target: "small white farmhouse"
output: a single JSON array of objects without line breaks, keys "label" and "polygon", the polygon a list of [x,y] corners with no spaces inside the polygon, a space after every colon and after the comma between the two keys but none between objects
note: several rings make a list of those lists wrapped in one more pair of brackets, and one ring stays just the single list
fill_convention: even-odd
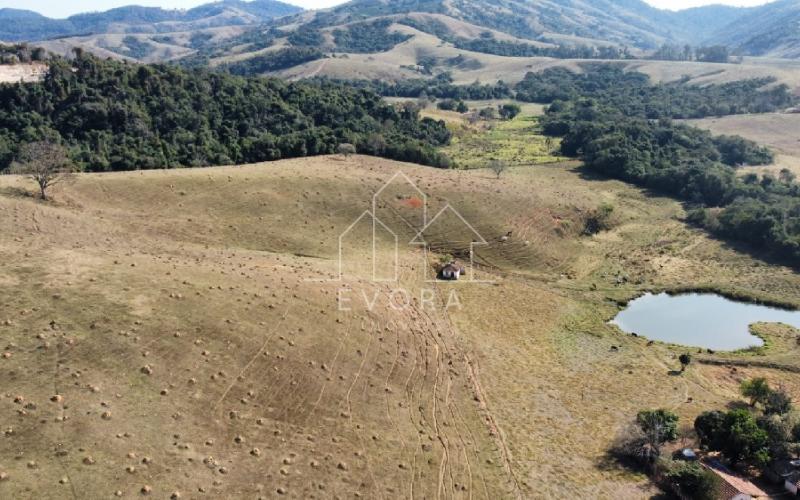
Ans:
[{"label": "small white farmhouse", "polygon": [[443,267],[440,271],[440,275],[441,279],[448,280],[458,280],[463,273],[464,269],[455,263],[451,262]]}]

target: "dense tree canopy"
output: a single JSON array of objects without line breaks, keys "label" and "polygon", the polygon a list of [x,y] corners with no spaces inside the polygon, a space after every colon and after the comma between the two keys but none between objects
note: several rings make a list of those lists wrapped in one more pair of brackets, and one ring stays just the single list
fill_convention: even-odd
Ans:
[{"label": "dense tree canopy", "polygon": [[495,39],[494,36],[468,39],[464,38],[455,38],[452,42],[456,48],[477,52],[508,57],[550,57],[562,59],[621,59],[630,57],[627,51],[614,47],[609,46],[595,47],[583,45],[570,46],[562,45],[551,47],[547,46],[543,47],[526,43]]},{"label": "dense tree canopy", "polygon": [[190,47],[197,50],[195,54],[178,59],[177,63],[183,67],[192,68],[208,68],[211,59],[220,58],[245,49],[250,52],[256,52],[271,46],[275,43],[275,39],[285,35],[273,28],[266,30],[258,28],[245,31],[238,35],[228,38],[221,42],[214,42],[213,38],[209,39],[204,33],[194,33],[190,40]]},{"label": "dense tree canopy", "polygon": [[685,61],[690,61],[695,60],[703,62],[725,63],[729,62],[730,56],[729,49],[724,46],[703,46],[695,48],[690,45],[678,45],[664,44],[650,56],[653,59],[662,60]]},{"label": "dense tree canopy", "polygon": [[564,68],[552,68],[539,72],[528,73],[525,78],[513,87],[501,81],[495,84],[481,84],[477,82],[467,85],[454,85],[451,74],[445,71],[431,78],[409,79],[396,82],[376,81],[352,81],[348,84],[370,89],[384,96],[401,97],[428,97],[478,100],[515,98],[521,101],[548,104],[558,101],[573,101],[585,98],[590,98],[627,116],[651,119],[668,118],[677,119],[698,118],[736,114],[773,112],[791,106],[795,99],[785,85],[771,85],[775,80],[767,78],[744,80],[718,85],[700,86],[690,85],[684,80],[667,84],[653,85],[643,73],[627,71],[617,64],[588,63],[583,65],[584,72],[577,73]]},{"label": "dense tree canopy", "polygon": [[24,43],[8,45],[0,43],[0,64],[13,64],[20,63],[41,62],[46,60],[48,56],[47,52],[42,47],[31,47]]},{"label": "dense tree canopy", "polygon": [[337,29],[333,31],[334,39],[337,49],[344,52],[359,53],[368,53],[381,52],[389,50],[398,44],[408,40],[411,36],[395,32],[390,32],[389,27],[392,23],[389,19],[378,20],[378,21],[359,23],[351,25],[345,29]]},{"label": "dense tree canopy", "polygon": [[482,32],[479,37],[467,38],[455,35],[443,22],[434,19],[405,17],[396,22],[436,36],[442,40],[451,43],[457,48],[470,51],[509,57],[541,57],[591,59],[623,59],[632,58],[626,47],[622,49],[613,46],[559,45],[536,44],[519,41],[498,40],[491,31]]},{"label": "dense tree canopy", "polygon": [[[734,464],[742,462],[753,466],[764,466],[771,460],[784,460],[793,456],[790,450],[797,450],[800,439],[800,428],[792,411],[792,400],[782,388],[772,389],[764,378],[755,378],[742,382],[741,387],[742,395],[750,399],[752,410],[738,409],[726,412],[718,411],[704,412],[696,418],[694,426],[703,447],[710,450],[719,451]],[[763,405],[763,411],[759,416],[755,404]]]},{"label": "dense tree canopy", "polygon": [[395,83],[379,82],[350,82],[355,86],[371,89],[383,95],[420,98],[431,97],[454,100],[507,98],[551,104],[541,121],[545,135],[562,136],[561,154],[583,157],[587,167],[607,175],[670,194],[691,204],[689,220],[721,236],[745,241],[756,249],[765,249],[794,262],[800,262],[800,188],[789,173],[780,177],[738,176],[736,170],[738,166],[768,164],[774,159],[771,151],[751,141],[735,136],[715,136],[696,128],[671,121],[675,119],[776,111],[793,105],[797,100],[784,85],[775,85],[772,79],[754,79],[700,87],[688,84],[685,80],[668,84],[653,85],[645,74],[626,71],[619,64],[584,64],[582,74],[558,67],[531,74],[513,88],[501,82],[494,84],[455,85],[447,72],[430,79],[405,80]]},{"label": "dense tree canopy", "polygon": [[276,50],[263,53],[250,58],[223,65],[221,68],[235,75],[248,76],[253,76],[289,68],[325,57],[322,51],[316,48],[302,46],[296,47],[292,46],[283,48]]},{"label": "dense tree canopy", "polygon": [[302,26],[288,35],[287,41],[294,46],[300,46],[317,47],[317,48],[323,44],[325,40],[321,32],[317,29],[305,26]]},{"label": "dense tree canopy", "polygon": [[771,162],[772,156],[769,151],[741,138],[713,137],[709,133],[664,119],[656,121],[626,116],[593,100],[582,100],[552,107],[544,121],[545,133],[563,136],[561,151],[567,155],[582,156],[587,167],[607,175],[667,193],[692,203],[696,207],[690,214],[690,220],[724,236],[743,240],[757,248],[769,249],[796,262],[800,261],[800,186],[793,182],[785,182],[767,176],[760,180],[736,175],[736,166],[744,164],[760,165]]},{"label": "dense tree canopy", "polygon": [[654,445],[660,445],[677,439],[677,424],[679,419],[677,415],[671,411],[663,409],[658,409],[654,410],[645,410],[641,411],[637,414],[636,421],[643,432]]},{"label": "dense tree canopy", "polygon": [[734,464],[742,462],[752,465],[763,466],[770,460],[769,447],[769,434],[759,426],[753,414],[742,408],[724,413],[719,411],[705,412],[698,416],[695,422],[695,428],[702,444],[705,448],[716,451],[720,451]]},{"label": "dense tree canopy", "polygon": [[347,81],[339,80],[340,83],[359,88],[368,89],[386,97],[409,97],[414,98],[429,97],[460,100],[479,100],[502,99],[513,97],[513,88],[501,81],[494,84],[483,84],[476,82],[469,85],[454,85],[450,72],[443,72],[431,79],[407,79],[394,82],[389,82],[382,80],[355,80]]},{"label": "dense tree canopy", "polygon": [[558,100],[566,101],[584,98],[591,98],[629,117],[635,116],[651,119],[666,118],[681,119],[749,113],[762,113],[780,110],[791,105],[794,100],[786,85],[777,85],[764,89],[775,79],[763,78],[738,81],[717,85],[700,86],[689,85],[685,79],[677,82],[653,85],[643,73],[625,71],[624,67],[614,64],[591,63],[583,65],[584,72],[576,73],[565,68],[552,68],[536,73],[529,73],[516,87],[516,98],[522,101],[548,103]]},{"label": "dense tree canopy", "polygon": [[800,187],[790,179],[739,177],[736,171],[737,166],[769,164],[773,158],[771,151],[741,137],[721,136],[717,137],[696,128],[672,122],[671,118],[700,117],[709,115],[773,111],[792,104],[795,100],[784,86],[771,86],[763,90],[770,80],[749,80],[716,86],[700,87],[681,84],[650,85],[645,75],[625,72],[613,66],[593,66],[586,73],[578,75],[558,68],[527,77],[516,89],[536,102],[552,102],[542,122],[546,135],[564,136],[560,146],[563,154],[583,157],[586,166],[601,173],[676,196],[693,204],[690,220],[722,236],[744,240],[756,248],[768,249],[795,262],[800,262]]},{"label": "dense tree canopy", "polygon": [[328,153],[332,153],[341,142],[353,143],[362,152],[439,166],[447,166],[449,161],[434,149],[450,140],[450,135],[443,123],[427,119],[420,120],[414,109],[395,109],[371,92],[347,88],[330,83],[290,83],[274,79],[238,77],[222,73],[191,71],[164,65],[133,65],[80,54],[74,61],[51,60],[49,74],[40,83],[0,85],[0,169],[8,167],[21,144],[46,139],[68,146],[73,160],[81,169],[94,171],[231,164]]}]

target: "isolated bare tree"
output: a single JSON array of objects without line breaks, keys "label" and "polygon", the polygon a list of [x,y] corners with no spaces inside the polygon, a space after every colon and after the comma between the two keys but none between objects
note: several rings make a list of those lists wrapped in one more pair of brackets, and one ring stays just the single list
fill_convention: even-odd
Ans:
[{"label": "isolated bare tree", "polygon": [[499,179],[501,175],[507,168],[507,163],[501,160],[493,159],[488,164],[488,168],[495,173],[498,179]]},{"label": "isolated bare tree", "polygon": [[21,147],[16,161],[11,171],[16,174],[27,176],[36,182],[39,186],[41,198],[47,200],[47,192],[50,187],[67,179],[73,170],[64,147],[58,144],[46,141],[25,144]]}]

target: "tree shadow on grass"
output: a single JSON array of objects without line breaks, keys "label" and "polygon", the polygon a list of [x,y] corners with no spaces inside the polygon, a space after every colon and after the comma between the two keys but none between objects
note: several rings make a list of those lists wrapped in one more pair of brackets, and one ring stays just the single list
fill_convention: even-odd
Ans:
[{"label": "tree shadow on grass", "polygon": [[20,198],[37,199],[41,198],[35,193],[29,190],[23,188],[10,186],[0,188],[0,195],[12,198]]},{"label": "tree shadow on grass", "polygon": [[616,471],[625,470],[645,474],[646,470],[641,464],[641,463],[626,455],[614,446],[612,448],[606,451],[606,453],[602,455],[597,464],[597,469],[604,471]]},{"label": "tree shadow on grass", "polygon": [[598,469],[605,471],[614,471],[625,470],[638,473],[647,474],[647,466],[637,455],[635,451],[642,448],[644,440],[635,424],[631,423],[621,429],[603,455],[598,460],[597,464]]},{"label": "tree shadow on grass", "polygon": [[792,262],[789,258],[780,256],[768,251],[759,249],[745,242],[723,238],[707,231],[704,228],[690,224],[688,221],[684,221],[688,225],[702,231],[710,239],[719,242],[721,247],[725,249],[746,255],[769,265],[783,266],[791,269],[796,272],[800,272],[800,263],[796,262]]},{"label": "tree shadow on grass", "polygon": [[648,469],[640,460],[636,460],[624,451],[620,446],[621,442],[619,438],[617,442],[600,458],[596,465],[599,470],[606,472],[616,472],[625,471],[643,475],[643,482],[637,486],[641,493],[641,497],[663,500],[675,498],[661,491],[652,495],[653,488],[658,487],[649,476]]},{"label": "tree shadow on grass", "polygon": [[737,410],[744,409],[749,410],[753,408],[747,403],[743,401],[730,401],[724,406],[730,410]]},{"label": "tree shadow on grass", "polygon": [[667,193],[650,188],[645,186],[641,186],[628,181],[600,173],[593,170],[582,163],[572,168],[572,171],[576,173],[581,180],[600,182],[616,181],[624,184],[638,190],[642,193],[649,197],[656,198],[660,198],[666,200],[675,201],[679,203],[683,203],[683,201],[674,197]]}]

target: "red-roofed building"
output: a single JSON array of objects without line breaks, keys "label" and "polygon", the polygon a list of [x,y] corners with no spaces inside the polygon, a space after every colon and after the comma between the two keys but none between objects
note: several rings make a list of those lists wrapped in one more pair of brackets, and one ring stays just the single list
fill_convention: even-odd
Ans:
[{"label": "red-roofed building", "polygon": [[769,495],[750,481],[736,474],[714,459],[709,459],[701,464],[722,479],[722,484],[719,495],[719,500],[737,500],[768,499]]}]

